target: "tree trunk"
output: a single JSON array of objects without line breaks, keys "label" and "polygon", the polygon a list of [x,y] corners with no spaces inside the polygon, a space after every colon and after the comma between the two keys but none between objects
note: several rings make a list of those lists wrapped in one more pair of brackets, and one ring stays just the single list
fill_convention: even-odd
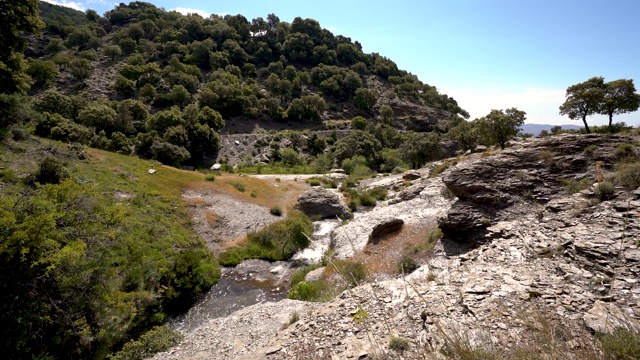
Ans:
[{"label": "tree trunk", "polygon": [[610,110],[608,114],[609,116],[609,129],[610,133],[613,133],[612,120],[613,112],[611,111]]},{"label": "tree trunk", "polygon": [[586,115],[582,117],[583,122],[585,127],[586,133],[588,134],[590,133],[590,129],[587,123],[586,119]]}]

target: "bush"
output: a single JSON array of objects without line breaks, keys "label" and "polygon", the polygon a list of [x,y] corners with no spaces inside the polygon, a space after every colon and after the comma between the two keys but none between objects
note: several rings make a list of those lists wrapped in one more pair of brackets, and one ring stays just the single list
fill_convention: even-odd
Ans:
[{"label": "bush", "polygon": [[321,302],[330,300],[333,296],[332,288],[325,282],[321,280],[317,281],[309,282],[303,281],[299,282],[291,288],[287,298],[291,299],[305,301]]},{"label": "bush", "polygon": [[586,179],[576,180],[564,180],[562,181],[564,189],[564,191],[568,193],[569,194],[573,194],[586,189],[592,184],[591,180],[584,178]]},{"label": "bush", "polygon": [[338,260],[333,263],[335,269],[343,278],[347,283],[348,287],[353,287],[357,286],[367,278],[368,272],[366,267],[364,263],[359,262],[350,260]]},{"label": "bush", "polygon": [[634,145],[626,143],[627,144],[621,144],[617,146],[614,152],[615,157],[621,160],[630,160],[635,158],[636,154]]},{"label": "bush", "polygon": [[301,212],[297,211],[291,211],[286,219],[276,222],[257,232],[253,232],[247,235],[248,240],[246,244],[240,247],[230,249],[220,255],[219,260],[220,264],[224,266],[234,266],[247,259],[260,259],[272,261],[288,260],[299,250],[308,247],[310,243],[309,238],[313,230],[313,226],[308,217]]},{"label": "bush", "polygon": [[280,216],[282,215],[282,211],[280,207],[278,206],[274,206],[270,208],[270,213],[275,216]]},{"label": "bush", "polygon": [[311,186],[320,186],[321,184],[321,180],[317,178],[311,178],[305,181]]},{"label": "bush", "polygon": [[390,339],[389,344],[389,348],[397,352],[402,353],[410,348],[410,343],[408,339],[401,337],[395,336]]},{"label": "bush", "polygon": [[240,182],[229,181],[231,182],[227,182],[230,184],[239,191],[241,192],[245,192],[246,190],[246,188],[244,184]]},{"label": "bush", "polygon": [[621,186],[628,190],[633,190],[640,187],[640,162],[633,163],[624,163],[616,165],[616,170],[614,176],[614,180],[616,184]]},{"label": "bush", "polygon": [[397,268],[400,273],[408,274],[413,272],[414,271],[418,268],[418,265],[416,261],[412,258],[406,255],[403,255],[397,265]]},{"label": "bush", "polygon": [[599,183],[598,183],[594,190],[595,195],[600,199],[604,199],[608,197],[614,193],[614,188],[612,183],[608,181],[603,181]]},{"label": "bush", "polygon": [[156,353],[161,352],[178,344],[183,339],[183,335],[171,329],[167,326],[156,326],[144,334],[136,341],[130,341],[123,346],[122,350],[108,357],[111,360],[141,360],[152,357]]},{"label": "bush", "polygon": [[43,160],[39,165],[39,169],[34,175],[35,181],[41,184],[58,184],[64,179],[69,177],[68,173],[64,166],[62,162],[56,158],[51,156],[46,156]]},{"label": "bush", "polygon": [[216,178],[214,174],[208,174],[205,176],[205,180],[207,181],[211,181],[211,182],[215,181],[215,177]]}]

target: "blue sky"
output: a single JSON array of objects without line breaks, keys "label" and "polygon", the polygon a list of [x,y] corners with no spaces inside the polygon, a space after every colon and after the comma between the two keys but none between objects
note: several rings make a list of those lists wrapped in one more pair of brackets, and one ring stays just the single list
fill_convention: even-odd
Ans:
[{"label": "blue sky", "polygon": [[[634,0],[417,0],[374,1],[348,0],[307,1],[303,0],[184,0],[180,1],[150,0],[157,6],[170,10],[208,14],[241,14],[250,19],[274,13],[283,21],[291,22],[296,16],[317,19],[322,27],[360,42],[365,52],[377,52],[392,59],[403,69],[415,74],[424,82],[435,86],[442,92],[451,96],[475,118],[485,115],[492,109],[518,108],[527,112],[528,123],[567,124],[580,124],[558,114],[558,108],[564,100],[566,87],[594,76],[604,76],[606,81],[623,78],[632,79],[640,90],[640,1]],[[45,0],[84,10],[95,9],[101,14],[113,8],[117,2],[102,0]],[[614,117],[614,121],[623,121],[640,127],[640,111],[632,114]],[[589,124],[603,124],[608,120],[602,116],[589,118]]]}]

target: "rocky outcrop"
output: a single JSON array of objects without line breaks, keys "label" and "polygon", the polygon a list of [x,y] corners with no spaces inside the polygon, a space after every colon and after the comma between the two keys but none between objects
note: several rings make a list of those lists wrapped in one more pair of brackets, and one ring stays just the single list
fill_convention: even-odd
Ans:
[{"label": "rocky outcrop", "polygon": [[298,197],[298,202],[297,207],[302,211],[309,216],[319,216],[322,218],[338,217],[343,218],[348,218],[350,215],[349,209],[338,194],[329,190],[322,188],[315,188],[307,191]]},{"label": "rocky outcrop", "polygon": [[392,218],[381,222],[375,226],[373,228],[369,237],[369,241],[374,243],[384,236],[398,231],[401,229],[404,224],[404,220],[397,218]]},{"label": "rocky outcrop", "polygon": [[[479,161],[460,166],[443,177],[443,181],[452,193],[459,199],[446,216],[440,220],[439,224],[442,230],[451,237],[462,239],[468,239],[471,233],[482,235],[482,230],[495,222],[536,211],[536,204],[545,204],[564,195],[562,189],[568,182],[589,179],[594,181],[600,176],[597,171],[605,171],[612,168],[615,158],[615,148],[618,144],[634,142],[632,138],[627,136],[603,135],[593,134],[591,135],[562,135],[520,144]],[[602,168],[598,170],[598,162]]]}]

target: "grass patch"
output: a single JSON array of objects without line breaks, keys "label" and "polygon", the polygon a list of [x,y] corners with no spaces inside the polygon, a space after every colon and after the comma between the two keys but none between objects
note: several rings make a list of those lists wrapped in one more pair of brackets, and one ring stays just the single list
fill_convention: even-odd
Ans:
[{"label": "grass patch", "polygon": [[316,264],[315,264],[308,266],[306,266],[295,272],[292,276],[290,282],[290,284],[292,288],[297,284],[303,281],[308,273],[312,271],[322,267],[323,265],[320,263]]},{"label": "grass patch", "polygon": [[270,208],[270,213],[275,216],[282,216],[282,212],[283,213],[280,207],[278,206],[274,206]]},{"label": "grass patch", "polygon": [[571,179],[567,180],[561,180],[563,187],[564,191],[569,194],[574,194],[581,191],[586,189],[594,183],[589,179],[584,178],[586,179],[576,180]]},{"label": "grass patch", "polygon": [[211,182],[215,181],[216,177],[214,174],[208,174],[205,176],[205,180],[207,181],[211,181]]},{"label": "grass patch", "polygon": [[389,343],[389,347],[390,349],[399,353],[402,353],[406,351],[410,348],[410,341],[407,339],[402,337],[396,336],[395,336],[390,339]]},{"label": "grass patch", "polygon": [[372,207],[376,205],[379,200],[381,201],[386,199],[387,194],[387,190],[381,187],[374,187],[363,191],[359,191],[355,189],[348,189],[349,202],[349,206],[352,211],[356,211],[359,206]]},{"label": "grass patch", "polygon": [[259,231],[248,234],[246,243],[241,246],[229,249],[221,254],[218,260],[221,265],[226,266],[234,266],[247,259],[261,259],[271,261],[278,261],[290,259],[296,251],[306,248],[310,242],[308,236],[311,236],[313,228],[312,223],[306,215],[298,211],[291,211],[288,218],[274,223]]},{"label": "grass patch", "polygon": [[616,164],[613,179],[616,184],[630,191],[636,189],[640,186],[640,162],[634,162],[632,163],[622,163]]},{"label": "grass patch", "polygon": [[241,192],[245,192],[246,191],[246,187],[243,183],[235,181],[228,181],[228,184],[232,185],[234,188]]},{"label": "grass patch", "polygon": [[607,334],[599,335],[598,337],[602,344],[603,350],[608,359],[640,359],[640,334],[632,332],[626,329],[618,328],[611,334]]},{"label": "grass patch", "polygon": [[322,183],[320,179],[316,178],[310,178],[305,181],[305,182],[311,186],[320,186]]},{"label": "grass patch", "polygon": [[335,289],[322,280],[310,282],[302,281],[293,286],[288,295],[288,298],[296,300],[316,302],[325,302],[331,300],[335,295]]},{"label": "grass patch", "polygon": [[414,246],[413,250],[414,254],[417,254],[425,251],[432,252],[434,248],[436,243],[441,239],[443,235],[442,231],[438,227],[430,232],[424,240],[415,246]]},{"label": "grass patch", "polygon": [[357,286],[365,280],[368,275],[367,269],[364,263],[356,261],[350,260],[336,260],[331,263],[331,265],[336,272],[342,276],[346,283],[349,288]]}]

